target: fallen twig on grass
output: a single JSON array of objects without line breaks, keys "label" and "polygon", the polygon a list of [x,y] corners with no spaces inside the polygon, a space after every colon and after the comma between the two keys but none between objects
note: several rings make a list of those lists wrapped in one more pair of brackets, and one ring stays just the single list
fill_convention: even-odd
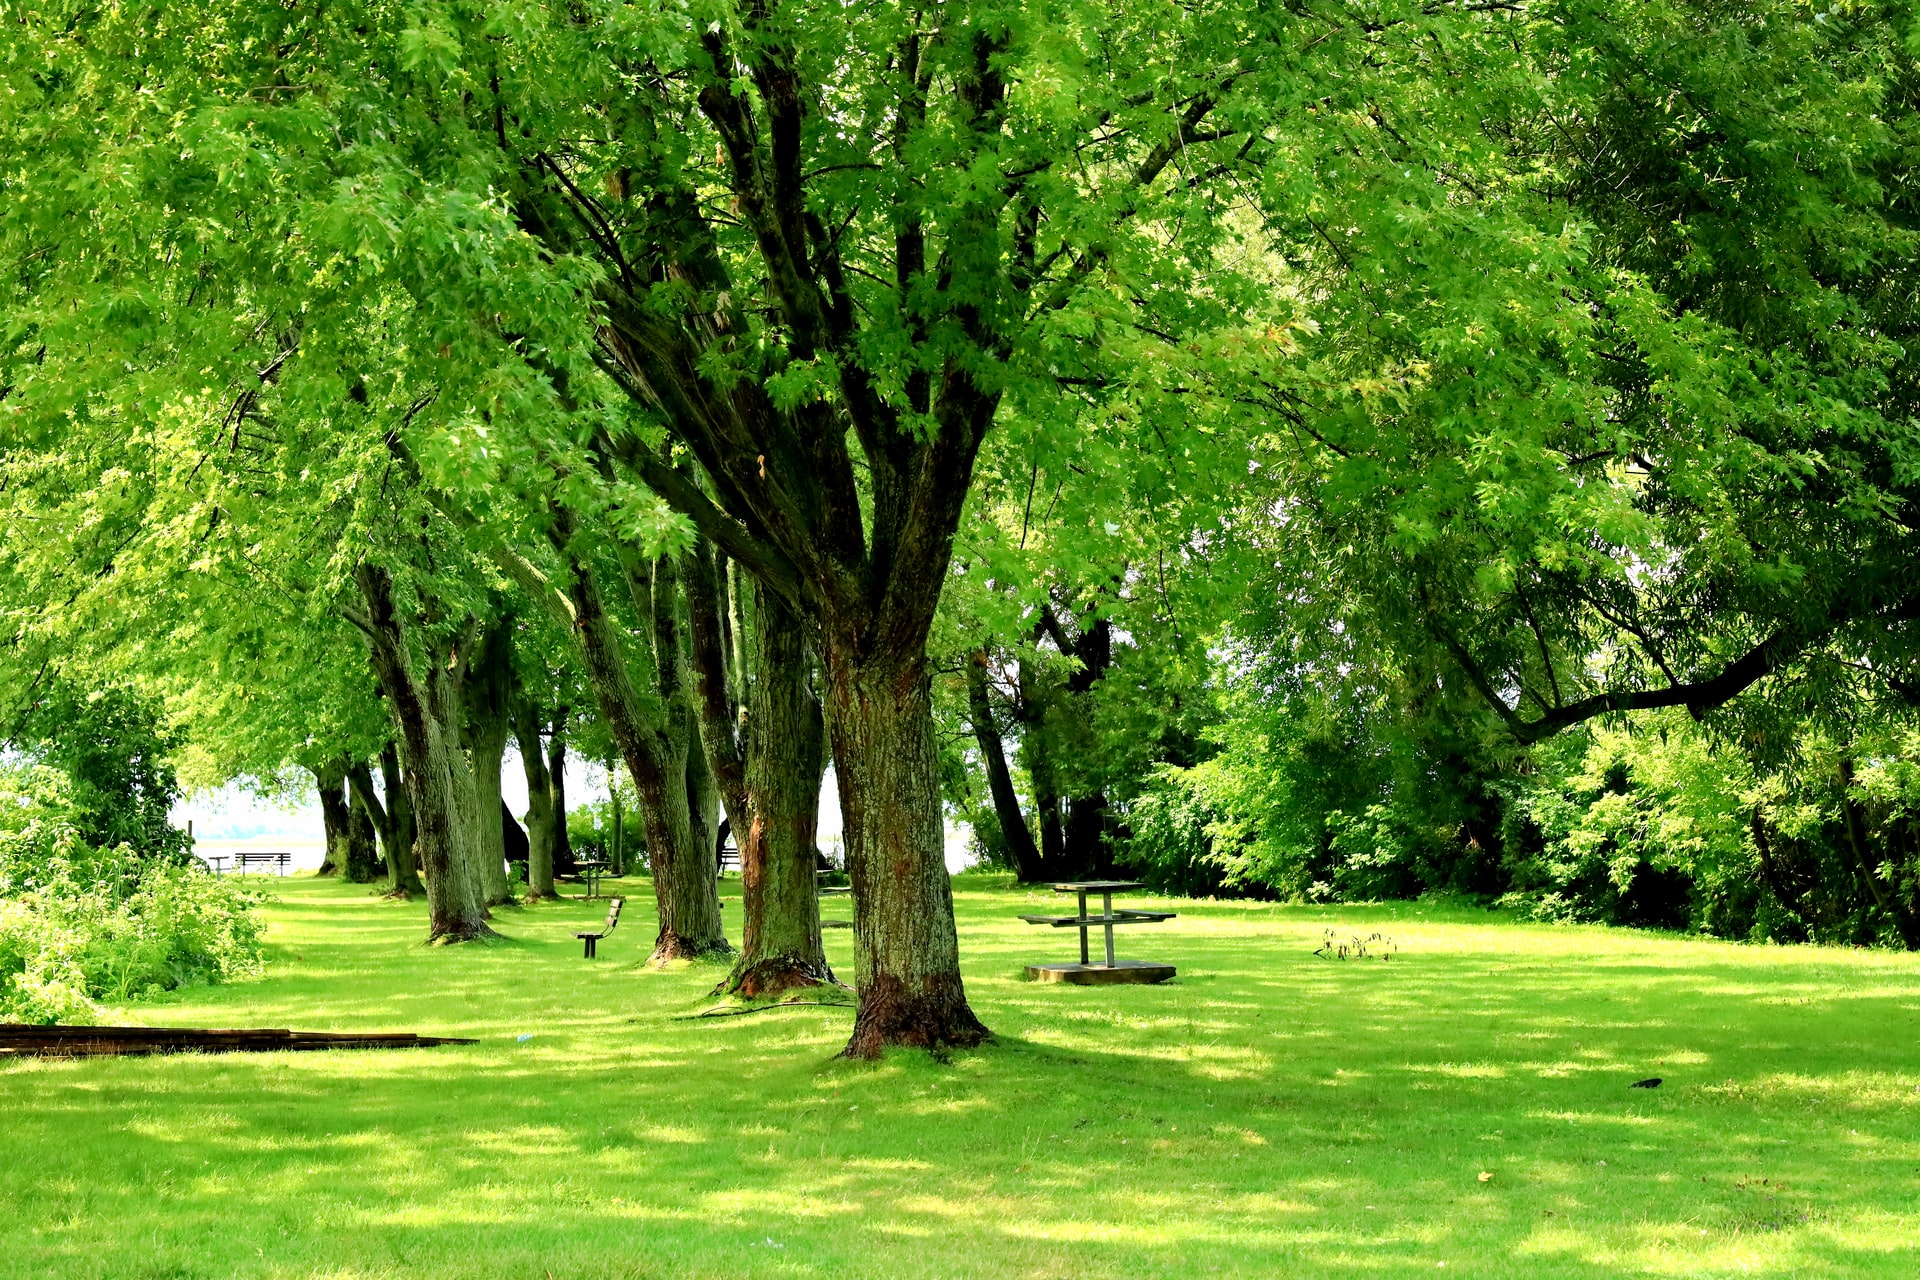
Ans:
[{"label": "fallen twig on grass", "polygon": [[694,1014],[677,1016],[674,1020],[694,1020],[708,1018],[739,1016],[779,1009],[797,1007],[828,1007],[852,1010],[858,1007],[851,1001],[833,1001],[797,1000],[776,1002],[770,1004],[740,1008],[717,1007]]}]

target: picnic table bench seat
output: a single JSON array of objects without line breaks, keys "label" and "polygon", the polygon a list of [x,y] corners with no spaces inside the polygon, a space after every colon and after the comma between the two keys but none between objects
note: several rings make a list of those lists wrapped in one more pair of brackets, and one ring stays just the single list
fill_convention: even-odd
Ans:
[{"label": "picnic table bench seat", "polygon": [[1132,909],[1115,909],[1110,914],[1081,916],[1029,915],[1019,916],[1023,921],[1034,924],[1043,924],[1055,927],[1064,927],[1145,922],[1158,922],[1175,918],[1177,913],[1136,910]]},{"label": "picnic table bench seat", "polygon": [[597,957],[597,942],[614,932],[618,924],[624,899],[616,896],[612,901],[604,926],[599,932],[576,932],[575,937],[584,943],[584,958],[591,959]]}]

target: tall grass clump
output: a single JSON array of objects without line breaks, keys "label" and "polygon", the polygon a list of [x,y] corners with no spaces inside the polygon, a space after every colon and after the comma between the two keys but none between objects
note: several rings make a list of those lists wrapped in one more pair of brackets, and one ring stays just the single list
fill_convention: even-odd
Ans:
[{"label": "tall grass clump", "polygon": [[263,926],[256,910],[264,896],[236,881],[216,877],[188,858],[142,855],[127,843],[100,849],[84,841],[74,815],[64,775],[42,766],[0,769],[0,1020],[46,1024],[99,1018],[101,1002],[121,1002],[196,983],[227,981],[259,972]]}]

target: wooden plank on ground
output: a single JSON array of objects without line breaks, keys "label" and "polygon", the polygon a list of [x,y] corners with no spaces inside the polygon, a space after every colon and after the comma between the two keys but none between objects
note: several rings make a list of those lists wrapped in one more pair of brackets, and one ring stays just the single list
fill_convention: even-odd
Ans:
[{"label": "wooden plank on ground", "polygon": [[184,1051],[223,1052],[301,1051],[356,1048],[409,1048],[477,1042],[466,1038],[422,1036],[414,1033],[308,1032],[268,1028],[215,1029],[82,1026],[37,1026],[0,1022],[0,1056],[122,1056]]}]

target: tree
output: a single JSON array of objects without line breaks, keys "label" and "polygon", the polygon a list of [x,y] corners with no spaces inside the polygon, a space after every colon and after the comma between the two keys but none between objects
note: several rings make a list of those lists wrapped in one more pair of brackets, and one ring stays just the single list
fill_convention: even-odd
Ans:
[{"label": "tree", "polygon": [[487,887],[478,864],[484,847],[477,836],[480,823],[498,831],[498,806],[481,814],[472,768],[462,752],[463,685],[479,625],[470,614],[449,628],[443,603],[432,593],[421,592],[414,601],[429,634],[418,637],[401,612],[393,573],[383,566],[364,560],[353,573],[365,603],[364,612],[346,606],[347,615],[367,636],[375,670],[392,710],[416,829],[415,851],[429,906],[429,940],[457,942],[492,937],[487,920]]},{"label": "tree", "polygon": [[124,843],[146,857],[168,862],[184,859],[190,851],[184,833],[173,826],[169,812],[181,793],[169,756],[179,737],[163,723],[154,706],[132,689],[107,687],[87,691],[55,673],[31,692],[30,701],[3,745],[64,774],[69,781],[68,802],[77,834],[92,847],[108,851]]},{"label": "tree", "polygon": [[343,757],[334,757],[311,769],[322,814],[324,851],[321,866],[316,870],[317,875],[343,874],[347,865],[353,809],[347,786],[348,761]]},{"label": "tree", "polygon": [[[750,998],[770,996],[792,988],[834,981],[821,938],[816,878],[818,806],[827,749],[822,714],[811,684],[815,666],[800,621],[781,597],[758,584],[731,582],[727,564],[702,540],[681,561],[688,603],[694,694],[705,752],[740,850],[744,923],[742,952],[723,988]],[[752,599],[751,613],[723,606],[723,597]]]},{"label": "tree", "polygon": [[414,850],[416,836],[411,805],[402,777],[396,748],[390,739],[383,745],[379,754],[383,792],[376,793],[371,769],[366,762],[357,762],[349,768],[348,779],[357,805],[367,813],[378,835],[382,856],[387,868],[389,896],[404,899],[425,893],[419,876]]},{"label": "tree", "polygon": [[506,744],[511,735],[515,621],[510,613],[496,612],[482,635],[464,688],[467,750],[475,784],[475,831],[477,864],[488,906],[505,903],[509,896],[505,867],[507,854],[504,825],[501,777]]}]

